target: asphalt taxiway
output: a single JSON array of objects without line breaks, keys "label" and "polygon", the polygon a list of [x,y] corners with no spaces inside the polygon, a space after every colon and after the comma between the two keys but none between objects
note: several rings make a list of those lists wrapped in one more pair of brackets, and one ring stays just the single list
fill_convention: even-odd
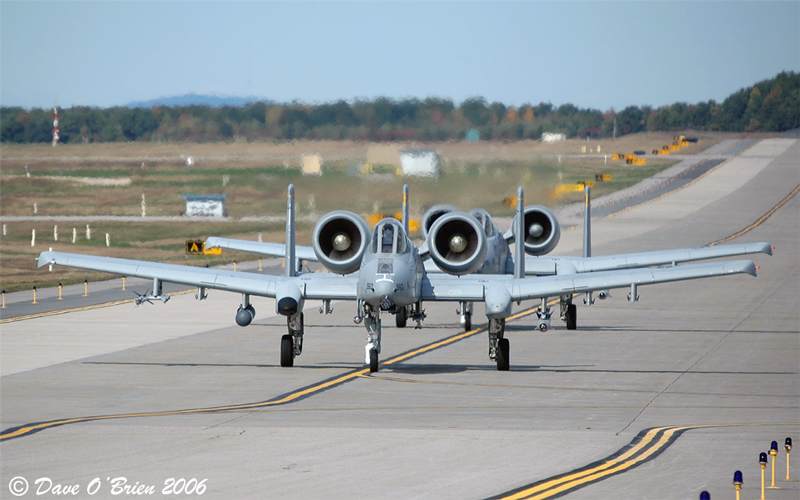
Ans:
[{"label": "asphalt taxiway", "polygon": [[[758,498],[760,483],[759,453],[778,440],[776,489],[767,492],[769,500],[798,498],[800,482],[785,482],[784,437],[800,437],[800,196],[790,196],[800,184],[800,140],[772,139],[754,144],[677,191],[593,223],[594,255],[704,245],[751,228],[731,242],[770,241],[776,248],[774,256],[752,256],[760,268],[758,278],[742,275],[640,288],[640,302],[629,304],[623,290],[591,307],[578,306],[578,330],[536,331],[528,302],[515,309],[522,314],[506,326],[511,345],[511,372],[498,372],[487,357],[486,330],[461,333],[452,304],[426,304],[428,317],[422,329],[385,327],[381,371],[371,375],[363,365],[364,328],[353,324],[354,305],[335,302],[332,316],[316,315],[315,304],[307,304],[305,349],[292,369],[279,368],[278,347],[286,322],[275,314],[273,301],[255,298],[256,321],[245,329],[232,323],[239,296],[212,291],[207,301],[197,302],[187,293],[168,302],[134,310],[130,303],[3,323],[0,332],[2,363],[17,363],[0,381],[1,438],[0,495],[7,497],[27,482],[30,488],[21,498],[35,498],[35,480],[47,477],[55,484],[78,486],[81,499],[96,487],[100,498],[111,497],[114,478],[124,478],[128,485],[154,486],[154,496],[165,496],[166,485],[204,485],[202,496],[212,498],[550,498],[695,498],[705,489],[715,498],[733,497],[733,471],[744,472],[743,498]],[[565,231],[556,255],[580,252],[580,230]],[[792,454],[793,477],[800,477],[798,451]],[[41,303],[50,307],[55,299],[49,295]]]}]

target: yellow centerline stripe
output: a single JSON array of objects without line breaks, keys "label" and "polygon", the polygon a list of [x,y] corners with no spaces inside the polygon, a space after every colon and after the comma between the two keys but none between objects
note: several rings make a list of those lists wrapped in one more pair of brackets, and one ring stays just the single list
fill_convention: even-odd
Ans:
[{"label": "yellow centerline stripe", "polygon": [[764,222],[782,206],[798,193],[800,190],[800,185],[798,185],[791,193],[768,212],[756,221],[744,229],[726,238],[711,243],[707,246],[714,246],[729,241],[742,235],[750,231]]},{"label": "yellow centerline stripe", "polygon": [[[130,303],[134,302],[135,298],[127,299],[74,308],[45,312],[28,315],[13,317],[0,320],[0,324],[33,319],[75,312],[85,311]],[[187,294],[193,292],[195,289],[190,289],[167,294],[171,296]]]}]

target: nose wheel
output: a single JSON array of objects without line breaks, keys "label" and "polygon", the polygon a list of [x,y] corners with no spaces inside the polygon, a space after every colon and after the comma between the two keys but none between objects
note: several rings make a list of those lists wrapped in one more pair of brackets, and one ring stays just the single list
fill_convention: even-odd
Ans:
[{"label": "nose wheel", "polygon": [[380,342],[381,340],[381,324],[380,311],[376,312],[368,310],[364,318],[366,329],[367,327],[367,343],[365,347],[365,363],[369,365],[370,371],[373,373],[378,371],[378,359],[381,348]]},{"label": "nose wheel", "polygon": [[369,363],[370,373],[374,373],[378,371],[379,360],[379,356],[377,350],[373,348],[369,350]]}]

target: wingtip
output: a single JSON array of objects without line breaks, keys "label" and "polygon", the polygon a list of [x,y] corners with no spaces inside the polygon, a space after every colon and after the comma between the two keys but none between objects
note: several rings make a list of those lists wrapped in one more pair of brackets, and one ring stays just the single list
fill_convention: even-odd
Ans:
[{"label": "wingtip", "polygon": [[752,253],[763,253],[772,256],[773,254],[773,250],[776,248],[768,242],[759,242],[752,244],[754,248],[752,248]]},{"label": "wingtip", "polygon": [[44,266],[49,265],[55,264],[55,260],[54,256],[52,252],[46,251],[42,251],[37,259],[37,268],[40,268]]}]

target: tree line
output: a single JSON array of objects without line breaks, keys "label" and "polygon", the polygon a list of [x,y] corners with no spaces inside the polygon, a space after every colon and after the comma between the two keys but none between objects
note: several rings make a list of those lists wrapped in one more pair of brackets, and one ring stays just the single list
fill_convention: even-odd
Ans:
[{"label": "tree line", "polygon": [[[800,73],[782,72],[774,77],[733,93],[720,104],[712,100],[695,104],[677,103],[656,108],[648,106],[629,106],[618,112],[575,107],[572,103],[555,106],[550,103],[526,104],[516,107],[475,97],[456,105],[452,100],[438,98],[394,100],[386,98],[309,105],[299,102],[283,104],[257,102],[241,106],[212,107],[203,105],[142,108],[77,106],[59,110],[60,141],[66,143],[141,141],[178,141],[201,142],[243,140],[279,140],[438,141],[459,140],[477,135],[482,139],[504,140],[539,139],[543,132],[562,133],[569,137],[611,137],[647,131],[699,130],[737,132],[780,132],[800,127]],[[7,143],[39,143],[52,141],[53,110],[0,107],[0,141]]]}]

